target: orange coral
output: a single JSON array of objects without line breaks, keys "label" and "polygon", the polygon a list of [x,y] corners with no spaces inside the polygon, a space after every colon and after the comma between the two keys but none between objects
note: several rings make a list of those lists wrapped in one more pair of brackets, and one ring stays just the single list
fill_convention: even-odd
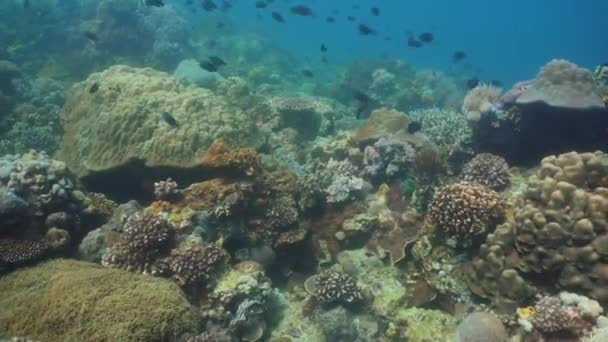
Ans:
[{"label": "orange coral", "polygon": [[225,143],[220,140],[215,140],[206,152],[201,162],[201,166],[204,168],[217,169],[222,169],[245,174],[246,175],[254,175],[260,168],[260,160],[255,150],[251,148],[246,148],[230,149]]}]

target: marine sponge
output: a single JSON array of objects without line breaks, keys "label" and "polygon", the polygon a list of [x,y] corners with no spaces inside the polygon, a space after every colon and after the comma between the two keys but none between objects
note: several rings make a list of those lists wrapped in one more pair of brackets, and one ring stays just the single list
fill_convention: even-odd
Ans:
[{"label": "marine sponge", "polygon": [[132,271],[144,273],[148,273],[153,272],[153,264],[161,252],[163,248],[167,247],[171,237],[172,229],[169,223],[164,219],[158,215],[149,213],[138,212],[128,218],[123,228],[123,233],[118,242],[108,249],[102,258],[102,264],[107,267],[123,268]]},{"label": "marine sponge", "polygon": [[487,232],[489,228],[503,217],[505,208],[505,202],[498,193],[481,185],[467,182],[458,182],[440,188],[435,194],[431,204],[429,214],[432,221],[440,232],[457,241],[468,245],[472,239]]},{"label": "marine sponge", "polygon": [[348,274],[331,269],[327,269],[318,274],[307,279],[305,285],[307,291],[322,303],[326,304],[337,303],[343,303],[347,304],[360,302],[364,298],[362,293],[352,278]]},{"label": "marine sponge", "polygon": [[510,183],[509,167],[506,161],[502,157],[487,153],[481,153],[476,156],[464,166],[459,178],[464,181],[477,183],[485,186],[493,190],[498,191],[504,190]]}]

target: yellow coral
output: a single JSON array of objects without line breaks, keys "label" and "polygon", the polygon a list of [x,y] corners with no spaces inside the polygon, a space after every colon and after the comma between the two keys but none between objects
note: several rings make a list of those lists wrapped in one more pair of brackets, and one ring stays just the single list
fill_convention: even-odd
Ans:
[{"label": "yellow coral", "polygon": [[534,307],[532,306],[528,306],[526,307],[521,307],[517,309],[517,314],[519,319],[527,320],[528,319],[535,315],[536,311]]}]

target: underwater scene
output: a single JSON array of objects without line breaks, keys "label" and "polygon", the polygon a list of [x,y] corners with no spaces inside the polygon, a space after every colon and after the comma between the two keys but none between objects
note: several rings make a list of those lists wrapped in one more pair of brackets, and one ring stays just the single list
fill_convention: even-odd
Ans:
[{"label": "underwater scene", "polygon": [[412,0],[0,0],[0,342],[529,342],[608,342],[608,44],[605,27],[608,0],[540,0],[482,1]]}]

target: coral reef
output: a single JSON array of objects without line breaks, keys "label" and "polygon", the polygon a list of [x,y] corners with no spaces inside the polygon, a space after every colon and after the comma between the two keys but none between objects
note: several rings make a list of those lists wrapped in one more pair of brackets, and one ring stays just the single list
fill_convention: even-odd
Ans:
[{"label": "coral reef", "polygon": [[[564,153],[572,150],[589,151],[606,148],[605,132],[608,127],[608,111],[601,97],[607,93],[606,86],[594,81],[591,71],[584,69],[564,60],[553,60],[546,64],[533,80],[518,83],[503,96],[496,107],[481,116],[478,121],[472,122],[473,140],[477,152],[488,152],[502,156],[512,164],[531,164],[549,154]],[[585,134],[577,134],[573,132],[585,132]]]},{"label": "coral reef", "polygon": [[172,232],[172,228],[166,220],[155,214],[138,212],[128,218],[124,225],[120,239],[106,251],[102,258],[102,264],[107,267],[120,268],[134,272],[147,273],[155,273],[154,264],[161,254],[164,249],[168,249]]},{"label": "coral reef", "polygon": [[16,336],[26,336],[43,341],[95,341],[110,340],[151,341],[170,339],[188,334],[197,333],[199,317],[195,308],[188,303],[176,285],[166,280],[137,275],[120,270],[111,270],[86,262],[60,259],[43,263],[35,267],[19,270],[0,278],[0,330]]},{"label": "coral reef", "polygon": [[541,102],[551,107],[558,107],[583,110],[586,109],[601,109],[605,108],[599,89],[593,79],[593,75],[590,71],[565,60],[556,59],[547,63],[540,71],[534,80],[517,100],[517,104],[529,104],[537,102]]},{"label": "coral reef", "polygon": [[381,179],[390,179],[404,174],[412,166],[415,161],[416,153],[410,144],[394,140],[381,138],[373,144],[365,147],[363,163],[365,173],[376,180]]},{"label": "coral reef", "polygon": [[157,199],[162,200],[168,200],[175,197],[179,196],[179,192],[177,183],[171,178],[168,178],[164,181],[159,181],[154,183],[154,194]]},{"label": "coral reef", "polygon": [[507,332],[502,322],[495,316],[489,313],[483,312],[476,312],[467,316],[458,326],[456,335],[456,342],[483,342],[487,341],[500,342],[507,342],[509,339]]},{"label": "coral reef", "polygon": [[354,280],[346,274],[332,269],[327,269],[316,275],[311,277],[306,280],[306,290],[317,300],[324,304],[340,303],[345,304],[350,304],[360,302],[364,299],[363,295]]},{"label": "coral reef", "polygon": [[412,120],[421,123],[421,132],[425,134],[432,142],[440,146],[450,146],[458,144],[470,139],[471,133],[470,127],[467,123],[466,118],[461,112],[449,109],[431,108],[419,109],[408,112],[408,117]]},{"label": "coral reef", "polygon": [[0,230],[0,239],[3,239],[2,255],[4,260],[14,266],[41,257],[44,252],[67,252],[65,248],[71,238],[77,240],[89,228],[93,218],[98,212],[92,205],[91,201],[84,192],[78,180],[66,167],[64,163],[51,159],[43,153],[32,152],[22,155],[7,155],[0,158],[0,216],[2,223]]},{"label": "coral reef", "polygon": [[469,91],[465,97],[462,107],[462,112],[466,115],[468,120],[472,121],[476,121],[480,120],[481,116],[495,110],[496,103],[500,97],[502,91],[501,89],[489,84],[481,84]]},{"label": "coral reef", "polygon": [[477,155],[463,167],[459,177],[463,181],[475,183],[485,186],[493,190],[498,191],[504,190],[510,183],[509,167],[506,161],[501,157],[486,153],[482,153]]},{"label": "coral reef", "polygon": [[579,293],[602,302],[607,301],[605,269],[606,263],[603,257],[606,253],[607,218],[606,214],[607,196],[605,189],[608,171],[608,157],[604,152],[584,153],[570,153],[548,157],[542,160],[540,169],[528,179],[528,187],[516,204],[512,220],[498,227],[494,233],[489,235],[478,256],[471,262],[469,287],[476,293],[503,303],[522,303],[541,289],[553,289],[557,287]]},{"label": "coral reef", "polygon": [[202,245],[196,244],[187,244],[172,250],[171,255],[161,262],[166,263],[168,271],[173,279],[181,286],[187,286],[206,281],[214,274],[225,259],[224,251],[219,247],[214,244],[206,244]]},{"label": "coral reef", "polygon": [[[63,114],[65,132],[57,155],[79,176],[90,176],[122,168],[130,171],[123,178],[130,174],[145,175],[146,168],[163,167],[187,168],[197,166],[214,141],[220,138],[231,143],[233,147],[260,145],[254,122],[239,109],[228,104],[228,100],[208,90],[179,82],[167,74],[150,69],[140,69],[123,66],[114,66],[102,72],[93,74],[87,80],[75,84],[69,91]],[[95,83],[100,89],[93,94],[88,90]],[[167,116],[172,117],[175,123],[165,121]]]},{"label": "coral reef", "polygon": [[481,185],[465,182],[459,182],[442,187],[435,194],[429,210],[429,215],[438,232],[463,244],[467,245],[492,229],[494,224],[504,218],[505,203],[499,194]]}]

